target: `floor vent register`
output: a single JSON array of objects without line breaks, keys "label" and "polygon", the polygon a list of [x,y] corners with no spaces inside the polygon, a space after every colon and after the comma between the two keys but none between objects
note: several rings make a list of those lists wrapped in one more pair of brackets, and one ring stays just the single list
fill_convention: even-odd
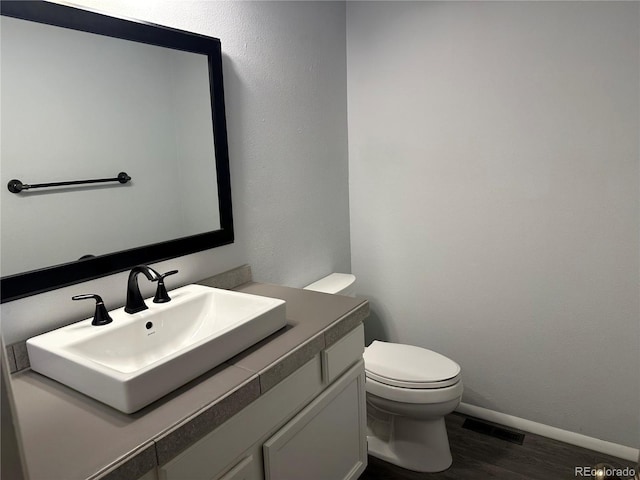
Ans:
[{"label": "floor vent register", "polygon": [[524,434],[475,419],[467,418],[463,423],[462,427],[473,431],[479,433],[491,436],[503,440],[520,445],[522,445],[525,437]]}]

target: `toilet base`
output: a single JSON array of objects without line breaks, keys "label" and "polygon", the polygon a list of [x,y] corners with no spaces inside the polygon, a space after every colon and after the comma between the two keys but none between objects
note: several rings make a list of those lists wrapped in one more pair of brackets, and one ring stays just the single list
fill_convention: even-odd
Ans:
[{"label": "toilet base", "polygon": [[419,472],[439,472],[445,470],[451,466],[452,460],[444,418],[439,418],[431,420],[418,420],[390,414],[387,426],[380,418],[372,417],[368,418],[369,435],[367,437],[369,454],[375,457],[403,468]]}]

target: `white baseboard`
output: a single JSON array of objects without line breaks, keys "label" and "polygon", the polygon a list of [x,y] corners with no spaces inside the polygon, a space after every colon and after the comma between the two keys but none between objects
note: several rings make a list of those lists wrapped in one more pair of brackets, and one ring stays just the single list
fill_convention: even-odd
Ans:
[{"label": "white baseboard", "polygon": [[606,454],[634,462],[638,462],[640,457],[640,449],[617,444],[539,423],[480,407],[464,403],[460,403],[456,411],[460,413],[528,432]]}]

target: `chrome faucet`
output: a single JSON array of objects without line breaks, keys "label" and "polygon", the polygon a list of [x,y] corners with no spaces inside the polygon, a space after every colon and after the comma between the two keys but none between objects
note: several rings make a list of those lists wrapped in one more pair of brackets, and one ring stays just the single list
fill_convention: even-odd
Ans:
[{"label": "chrome faucet", "polygon": [[139,273],[143,273],[149,281],[157,281],[161,278],[160,274],[150,267],[143,265],[138,265],[131,270],[129,274],[127,286],[127,298],[125,308],[125,313],[133,314],[148,309],[140,292],[137,277]]}]

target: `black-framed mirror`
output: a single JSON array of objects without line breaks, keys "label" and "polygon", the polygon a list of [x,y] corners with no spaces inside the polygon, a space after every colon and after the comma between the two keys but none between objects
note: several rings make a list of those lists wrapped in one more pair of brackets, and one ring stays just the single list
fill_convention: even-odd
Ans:
[{"label": "black-framed mirror", "polygon": [[[156,262],[232,243],[234,239],[220,40],[206,36],[47,2],[3,0],[0,4],[2,19],[2,177],[2,272],[0,296],[2,303],[130,269],[136,264]],[[131,177],[131,182],[65,186],[11,193],[7,185],[17,178],[25,184],[115,176],[123,170]],[[13,45],[26,46],[32,50],[15,52]],[[61,96],[66,90],[78,96],[71,99]]]}]

